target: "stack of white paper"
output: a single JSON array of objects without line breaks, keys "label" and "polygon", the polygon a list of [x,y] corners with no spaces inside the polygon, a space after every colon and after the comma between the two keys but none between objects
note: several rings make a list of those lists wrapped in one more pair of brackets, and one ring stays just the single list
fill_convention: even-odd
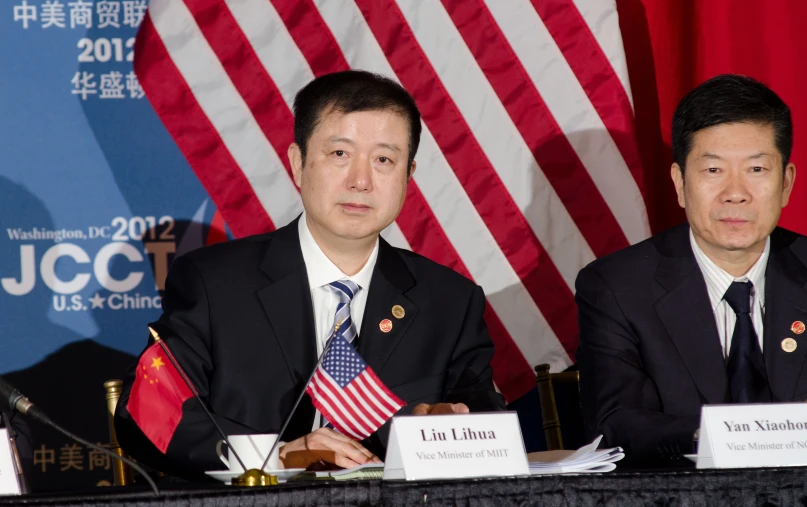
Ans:
[{"label": "stack of white paper", "polygon": [[597,473],[610,472],[616,468],[616,462],[624,458],[624,453],[621,447],[606,449],[597,449],[602,438],[602,434],[591,443],[575,451],[553,451],[537,452],[528,454],[530,473],[534,475],[571,473]]}]

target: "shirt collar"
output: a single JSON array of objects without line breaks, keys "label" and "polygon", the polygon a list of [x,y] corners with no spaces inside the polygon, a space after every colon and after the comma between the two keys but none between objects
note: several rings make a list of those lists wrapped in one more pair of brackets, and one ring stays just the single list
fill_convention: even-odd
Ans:
[{"label": "shirt collar", "polygon": [[310,289],[318,288],[329,284],[334,281],[347,279],[356,283],[364,290],[368,290],[373,272],[377,260],[380,240],[376,239],[375,246],[366,263],[358,273],[352,276],[348,276],[337,267],[324,253],[314,239],[307,225],[305,211],[298,221],[298,229],[303,257],[306,267]]},{"label": "shirt collar", "polygon": [[754,287],[753,292],[754,298],[758,300],[764,308],[764,289],[766,268],[770,250],[770,237],[767,238],[765,247],[759,258],[746,274],[740,277],[735,277],[716,265],[700,248],[690,227],[689,235],[691,247],[698,265],[704,276],[713,312],[721,302],[725,293],[733,281],[751,281]]}]

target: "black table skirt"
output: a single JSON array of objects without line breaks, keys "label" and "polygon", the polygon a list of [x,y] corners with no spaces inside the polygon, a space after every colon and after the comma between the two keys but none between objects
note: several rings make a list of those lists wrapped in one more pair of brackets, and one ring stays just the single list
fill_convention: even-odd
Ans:
[{"label": "black table skirt", "polygon": [[391,482],[374,481],[290,483],[271,488],[253,489],[224,487],[196,489],[168,489],[158,496],[138,488],[111,488],[89,494],[37,495],[14,497],[0,497],[0,506],[109,506],[156,507],[193,506],[218,507],[243,506],[253,507],[298,506],[397,505],[520,506],[534,505],[547,506],[695,506],[710,507],[733,506],[807,506],[807,468],[781,468],[774,469],[719,470],[642,473],[615,473],[599,475],[551,476],[511,479],[494,479],[451,481]]}]

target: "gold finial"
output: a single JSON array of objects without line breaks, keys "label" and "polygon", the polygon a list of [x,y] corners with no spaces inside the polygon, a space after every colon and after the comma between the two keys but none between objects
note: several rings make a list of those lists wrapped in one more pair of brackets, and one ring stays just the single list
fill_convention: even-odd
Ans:
[{"label": "gold finial", "polygon": [[159,335],[156,330],[155,330],[150,326],[148,326],[148,328],[155,342],[159,342],[161,339]]}]

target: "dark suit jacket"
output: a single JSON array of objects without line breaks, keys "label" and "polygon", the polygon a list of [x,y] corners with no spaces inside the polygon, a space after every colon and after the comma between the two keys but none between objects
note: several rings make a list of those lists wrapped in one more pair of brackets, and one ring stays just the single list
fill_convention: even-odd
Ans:
[{"label": "dark suit jacket", "polygon": [[[296,221],[274,232],[196,250],[175,260],[167,277],[163,314],[155,326],[199,391],[225,433],[237,434],[277,432],[317,362],[313,308]],[[504,408],[503,398],[494,390],[490,363],[494,350],[483,319],[485,301],[482,289],[455,272],[411,252],[394,248],[381,239],[357,346],[359,353],[393,392],[408,403],[401,413],[409,413],[417,403],[465,402],[473,412]],[[213,449],[220,438],[194,398],[183,404],[183,416],[164,457],[138,430],[126,409],[134,375],[134,368],[128,372],[116,415],[117,434],[122,447],[139,460],[162,471],[191,478],[200,471],[223,468]],[[282,438],[286,442],[311,432],[315,411],[306,394]],[[388,428],[387,424],[364,443],[377,454],[384,456]],[[392,331],[384,334],[378,326],[384,318],[393,321]],[[390,311],[395,304],[404,307],[405,317],[397,320]]]},{"label": "dark suit jacket", "polygon": [[[581,374],[581,398],[588,427],[595,433],[604,435],[605,446],[623,446],[635,458],[675,458],[684,453],[694,452],[693,434],[699,426],[701,405],[723,403],[729,401],[727,373],[716,324],[705,282],[691,249],[688,224],[683,224],[623,250],[595,261],[579,273],[576,283],[580,330],[580,344],[577,357]],[[793,321],[807,322],[807,238],[778,227],[771,235],[771,249],[766,271],[763,353],[774,401],[807,401],[807,374],[804,370],[807,335],[795,335],[790,330]],[[790,354],[782,350],[781,341],[789,335],[797,340],[798,348]]]}]

